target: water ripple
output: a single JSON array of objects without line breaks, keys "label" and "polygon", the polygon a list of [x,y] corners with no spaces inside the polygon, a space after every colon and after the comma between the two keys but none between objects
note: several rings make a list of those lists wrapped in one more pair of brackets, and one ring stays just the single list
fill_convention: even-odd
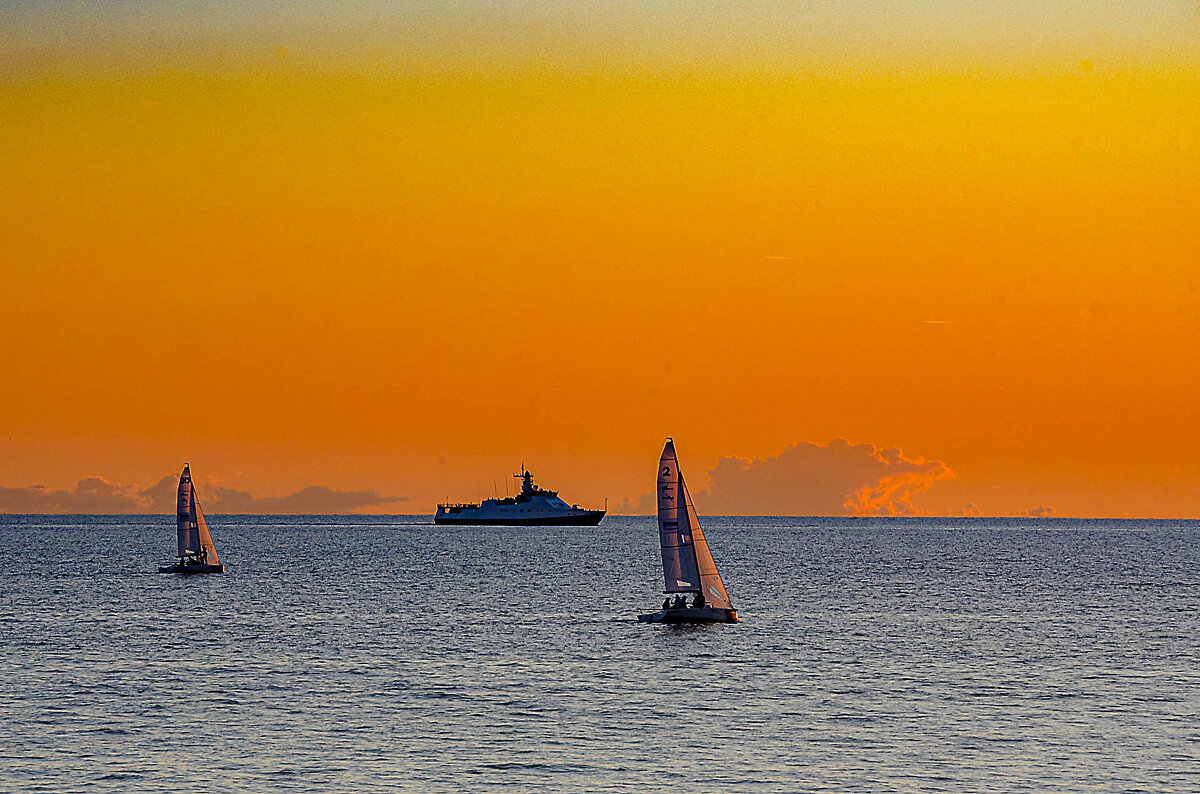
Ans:
[{"label": "water ripple", "polygon": [[649,519],[609,519],[597,530],[439,528],[412,517],[211,517],[228,575],[185,579],[153,573],[173,544],[173,529],[156,517],[0,517],[7,571],[0,598],[0,790],[163,791],[197,788],[196,770],[221,790],[345,791],[391,789],[881,791],[1195,790],[1200,770],[1200,585],[1200,526],[1194,522],[971,520],[712,519],[705,527],[744,621],[740,626],[641,626],[635,616],[661,602],[656,531]]}]

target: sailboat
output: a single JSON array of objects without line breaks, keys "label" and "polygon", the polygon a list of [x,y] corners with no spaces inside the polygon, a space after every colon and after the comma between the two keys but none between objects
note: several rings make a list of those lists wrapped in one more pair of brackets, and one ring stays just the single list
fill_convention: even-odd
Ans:
[{"label": "sailboat", "polygon": [[[659,612],[638,616],[639,621],[649,623],[735,623],[739,621],[712,556],[678,463],[672,438],[668,438],[660,459],[657,482],[658,522],[666,593],[668,597]],[[690,605],[687,598],[689,594],[693,596]]]},{"label": "sailboat", "polygon": [[195,492],[189,464],[185,464],[178,486],[177,529],[177,563],[158,568],[160,573],[198,574],[203,573],[222,573],[223,568]]}]

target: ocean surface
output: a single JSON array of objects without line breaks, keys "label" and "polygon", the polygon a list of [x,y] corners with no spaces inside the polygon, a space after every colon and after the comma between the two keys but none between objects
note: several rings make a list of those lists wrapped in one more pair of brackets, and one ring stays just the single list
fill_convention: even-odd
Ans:
[{"label": "ocean surface", "polygon": [[227,574],[199,577],[159,575],[175,546],[173,517],[0,516],[0,791],[330,790],[910,791],[1200,791],[1200,522],[989,519],[704,518],[707,535],[743,623],[683,629],[639,624],[635,615],[661,606],[661,572],[654,519],[610,517],[597,528],[436,528],[427,517],[208,517]]}]

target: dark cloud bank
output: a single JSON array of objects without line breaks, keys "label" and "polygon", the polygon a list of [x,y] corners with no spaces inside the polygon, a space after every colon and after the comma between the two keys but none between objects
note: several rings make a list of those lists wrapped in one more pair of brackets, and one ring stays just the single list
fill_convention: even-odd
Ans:
[{"label": "dark cloud bank", "polygon": [[838,438],[826,446],[805,442],[792,445],[775,457],[754,460],[737,457],[722,457],[711,474],[712,482],[704,497],[709,512],[725,514],[746,514],[757,505],[759,511],[787,515],[912,515],[920,513],[913,499],[939,482],[956,477],[950,466],[939,460],[928,460],[919,456],[907,457],[897,448],[879,450],[872,444],[854,444]]},{"label": "dark cloud bank", "polygon": [[[693,495],[705,513],[712,515],[826,515],[899,516],[924,514],[916,499],[942,481],[955,479],[955,472],[943,461],[905,455],[898,448],[880,449],[870,444],[854,444],[839,438],[826,445],[803,442],[791,445],[777,456],[761,459],[724,456],[710,473],[711,486]],[[53,490],[40,486],[0,489],[0,513],[174,513],[178,475],[167,475],[150,487],[112,483],[100,477],[85,478],[73,490]],[[407,501],[410,497],[381,495],[377,490],[339,491],[312,485],[288,496],[256,498],[248,492],[223,487],[207,488],[200,484],[200,493],[205,512],[217,514],[343,514]],[[627,500],[613,510],[614,514],[652,514],[656,508],[653,494],[643,494],[634,505]],[[1054,517],[1056,509],[1044,504],[1016,514],[1028,517]],[[983,516],[980,507],[971,502],[962,508],[962,516]]]},{"label": "dark cloud bank", "polygon": [[[17,488],[0,487],[0,513],[174,513],[179,475],[168,475],[148,488],[110,482],[101,477],[85,478],[72,490],[53,490],[39,485]],[[320,486],[310,486],[286,497],[254,497],[249,492],[220,487],[207,489],[200,485],[199,493],[205,512],[213,514],[251,513],[256,514],[329,514],[352,513],[365,508],[406,501],[410,497],[381,495],[377,490],[355,491],[339,491]]]},{"label": "dark cloud bank", "polygon": [[[917,503],[919,497],[940,482],[956,479],[956,472],[944,461],[906,455],[898,448],[881,449],[869,444],[853,444],[843,438],[824,445],[801,441],[786,448],[778,456],[761,459],[722,457],[710,474],[711,484],[707,489],[692,492],[695,500],[705,513],[716,515],[912,516],[930,514]],[[654,494],[643,494],[634,505],[627,500],[613,511],[619,514],[652,514],[656,509]],[[1015,514],[1027,517],[1052,517],[1057,514],[1052,506],[1040,506]],[[972,501],[961,508],[958,515],[977,518],[985,513]]]},{"label": "dark cloud bank", "polygon": [[[711,485],[706,489],[693,493],[695,500],[703,503],[705,513],[720,515],[839,515],[888,516],[921,514],[913,499],[940,481],[952,479],[957,475],[946,463],[917,456],[908,458],[898,449],[879,449],[870,444],[852,444],[842,438],[825,445],[803,442],[791,445],[777,456],[763,459],[724,456],[710,473]],[[646,493],[635,506],[625,502],[616,512],[645,513],[655,511],[654,495]]]}]

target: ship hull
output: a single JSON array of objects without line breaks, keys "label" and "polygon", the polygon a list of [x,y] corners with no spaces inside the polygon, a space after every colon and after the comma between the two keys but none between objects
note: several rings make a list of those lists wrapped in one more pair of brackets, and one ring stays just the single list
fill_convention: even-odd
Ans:
[{"label": "ship hull", "polygon": [[655,613],[638,616],[639,622],[648,623],[679,624],[712,623],[735,623],[740,622],[736,610],[712,607],[701,607],[697,608],[688,607],[684,608],[669,608]]},{"label": "ship hull", "polygon": [[198,574],[223,573],[223,565],[219,564],[215,565],[203,564],[187,564],[178,563],[168,566],[161,566],[158,573],[191,575]]},{"label": "ship hull", "polygon": [[434,519],[434,524],[445,525],[506,526],[597,526],[607,512],[601,511],[588,511],[566,516],[526,516],[514,517],[492,516],[487,517],[456,514],[437,515]]}]

